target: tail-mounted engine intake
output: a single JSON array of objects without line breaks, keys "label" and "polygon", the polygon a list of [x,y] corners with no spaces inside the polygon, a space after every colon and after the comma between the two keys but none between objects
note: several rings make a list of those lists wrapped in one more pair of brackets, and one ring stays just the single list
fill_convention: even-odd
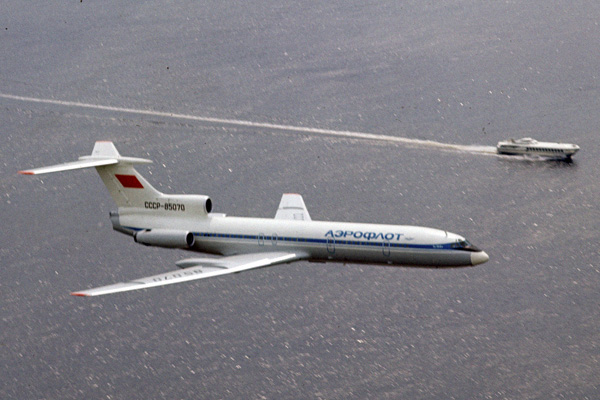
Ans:
[{"label": "tail-mounted engine intake", "polygon": [[166,195],[167,199],[172,199],[182,204],[186,204],[190,211],[196,215],[201,214],[206,215],[212,211],[212,201],[208,196],[204,195]]},{"label": "tail-mounted engine intake", "polygon": [[146,245],[173,248],[189,248],[193,247],[195,240],[194,234],[188,231],[165,229],[152,229],[148,230],[137,231],[134,235],[135,242]]},{"label": "tail-mounted engine intake", "polygon": [[212,201],[208,196],[202,195],[171,194],[167,195],[161,194],[161,196],[151,200],[145,200],[143,203],[143,207],[154,211],[162,215],[176,216],[199,215],[206,215],[212,212]]}]

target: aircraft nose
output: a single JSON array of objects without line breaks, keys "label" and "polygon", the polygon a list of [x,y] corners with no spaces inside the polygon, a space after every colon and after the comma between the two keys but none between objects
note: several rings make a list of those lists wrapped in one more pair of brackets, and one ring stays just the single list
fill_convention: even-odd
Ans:
[{"label": "aircraft nose", "polygon": [[483,251],[479,251],[477,252],[473,252],[471,255],[471,263],[473,266],[487,262],[489,260],[489,256]]}]

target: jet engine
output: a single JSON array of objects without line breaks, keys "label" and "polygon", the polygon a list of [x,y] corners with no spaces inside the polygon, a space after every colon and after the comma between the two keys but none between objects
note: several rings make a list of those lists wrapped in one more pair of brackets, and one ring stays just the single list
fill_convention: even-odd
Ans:
[{"label": "jet engine", "polygon": [[155,246],[171,248],[189,248],[193,247],[195,240],[194,234],[188,231],[165,229],[149,229],[136,232],[134,235],[135,242],[150,246]]},{"label": "jet engine", "polygon": [[202,214],[209,214],[212,210],[212,202],[209,196],[201,195],[173,195],[171,196],[179,198],[184,202],[188,202],[192,208],[193,206],[195,212]]},{"label": "jet engine", "polygon": [[212,201],[208,196],[202,195],[190,195],[180,194],[178,195],[163,195],[154,201],[148,201],[144,202],[144,208],[162,211],[174,216],[184,216],[189,214],[198,215],[206,215],[212,212]]}]

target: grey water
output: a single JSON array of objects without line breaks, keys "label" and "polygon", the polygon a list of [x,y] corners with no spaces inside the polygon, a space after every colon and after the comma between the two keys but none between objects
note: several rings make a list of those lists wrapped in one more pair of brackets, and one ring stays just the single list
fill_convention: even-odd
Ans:
[{"label": "grey water", "polygon": [[[600,391],[600,290],[597,129],[600,125],[598,69],[600,6],[587,1],[435,2],[327,1],[307,4],[289,1],[177,2],[0,2],[0,220],[0,398],[324,398],[437,398],[597,398]],[[94,171],[76,171],[38,177],[18,176],[17,170],[69,161],[90,153],[95,140],[113,140],[122,154],[153,159],[155,164],[139,169],[161,192],[210,194],[216,211],[241,216],[273,217],[282,193],[301,192],[313,219],[432,226],[461,234],[490,255],[490,262],[477,267],[443,270],[300,262],[203,281],[89,299],[70,297],[69,292],[172,270],[188,252],[144,247],[111,229],[107,213],[115,207]],[[571,163],[493,155],[493,147],[498,140],[522,136],[576,143],[582,147]]]}]

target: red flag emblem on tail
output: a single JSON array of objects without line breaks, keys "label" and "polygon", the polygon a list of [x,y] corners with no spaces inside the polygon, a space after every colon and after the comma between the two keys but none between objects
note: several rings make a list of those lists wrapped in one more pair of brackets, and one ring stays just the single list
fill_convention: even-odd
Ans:
[{"label": "red flag emblem on tail", "polygon": [[135,175],[127,175],[115,174],[115,176],[119,181],[122,185],[123,187],[128,188],[143,189],[143,185],[141,183],[137,178]]}]

